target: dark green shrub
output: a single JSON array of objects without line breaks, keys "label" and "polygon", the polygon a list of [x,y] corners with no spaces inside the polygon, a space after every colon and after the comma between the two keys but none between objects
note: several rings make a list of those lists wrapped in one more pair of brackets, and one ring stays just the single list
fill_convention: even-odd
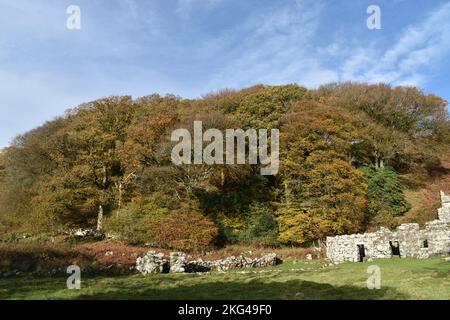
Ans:
[{"label": "dark green shrub", "polygon": [[364,177],[368,186],[367,197],[368,197],[367,214],[366,219],[369,224],[373,220],[377,220],[376,217],[382,215],[385,217],[389,215],[393,217],[401,215],[410,209],[411,205],[406,200],[402,189],[402,185],[395,170],[390,167],[379,168],[371,167],[362,167],[361,169],[364,173]]},{"label": "dark green shrub", "polygon": [[251,215],[252,217],[251,222],[247,230],[240,234],[239,240],[240,242],[249,244],[270,245],[270,246],[278,244],[277,240],[278,232],[278,224],[275,219],[273,214],[273,210],[269,207],[263,204],[259,204],[251,206]]}]

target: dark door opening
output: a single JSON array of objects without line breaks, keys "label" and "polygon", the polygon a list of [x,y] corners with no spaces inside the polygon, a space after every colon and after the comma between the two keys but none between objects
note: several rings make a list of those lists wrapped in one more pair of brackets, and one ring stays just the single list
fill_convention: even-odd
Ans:
[{"label": "dark door opening", "polygon": [[358,250],[358,256],[359,262],[363,262],[364,261],[365,253],[365,248],[363,244],[359,244],[358,246],[357,244]]},{"label": "dark door opening", "polygon": [[428,242],[428,240],[426,239],[424,240],[423,241],[423,248],[428,248],[429,247]]},{"label": "dark door opening", "polygon": [[389,243],[391,248],[391,252],[393,256],[399,256],[400,258],[400,251],[399,242],[397,241],[390,241]]}]

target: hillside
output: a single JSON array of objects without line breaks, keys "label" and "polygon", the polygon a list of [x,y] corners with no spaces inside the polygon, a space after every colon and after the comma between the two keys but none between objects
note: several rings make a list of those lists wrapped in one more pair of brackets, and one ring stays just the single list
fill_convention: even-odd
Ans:
[{"label": "hillside", "polygon": [[[383,226],[392,227],[405,222],[424,222],[434,219],[439,202],[439,189],[450,193],[450,125],[446,101],[432,94],[424,94],[419,88],[349,83],[325,85],[313,91],[296,85],[274,86],[259,85],[241,90],[222,90],[197,99],[184,99],[173,95],[161,96],[154,94],[133,100],[130,96],[111,97],[89,102],[69,111],[64,115],[18,137],[0,154],[0,220],[2,233],[22,232],[49,237],[78,228],[99,229],[130,245],[148,244],[168,249],[195,250],[234,244],[273,246],[307,246],[330,235],[359,232]],[[275,175],[262,175],[264,166],[261,162],[240,164],[237,157],[232,165],[219,158],[216,147],[228,143],[224,135],[211,137],[200,142],[205,151],[213,149],[214,164],[202,163],[176,165],[173,161],[173,150],[177,143],[173,138],[173,132],[180,129],[191,136],[195,136],[195,124],[201,121],[203,132],[211,128],[222,134],[228,129],[279,130],[279,166]],[[272,135],[267,141],[272,155],[276,136]],[[252,150],[251,141],[247,141],[245,151]],[[195,141],[188,151],[195,155]]]},{"label": "hillside", "polygon": [[405,196],[407,200],[411,205],[411,209],[404,214],[400,219],[400,223],[418,222],[422,225],[426,222],[436,219],[437,210],[440,206],[439,192],[443,191],[448,194],[450,191],[450,157],[448,153],[444,153],[441,158],[441,167],[437,168],[423,183],[423,185],[417,188],[405,190]]}]

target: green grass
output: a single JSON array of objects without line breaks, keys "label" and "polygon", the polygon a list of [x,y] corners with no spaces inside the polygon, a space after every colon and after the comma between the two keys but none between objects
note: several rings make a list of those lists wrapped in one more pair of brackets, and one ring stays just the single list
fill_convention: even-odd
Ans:
[{"label": "green grass", "polygon": [[[287,261],[275,268],[232,271],[222,273],[202,274],[156,275],[144,277],[139,275],[108,277],[82,277],[82,286],[80,290],[66,290],[66,277],[35,277],[23,276],[12,278],[0,279],[0,299],[446,299],[450,299],[450,263],[440,259],[419,260],[405,259],[394,259],[360,263],[346,263],[335,266],[327,266],[321,261],[307,262]],[[369,275],[366,268],[371,265],[378,265],[381,270],[381,290],[367,290],[366,282]]]}]

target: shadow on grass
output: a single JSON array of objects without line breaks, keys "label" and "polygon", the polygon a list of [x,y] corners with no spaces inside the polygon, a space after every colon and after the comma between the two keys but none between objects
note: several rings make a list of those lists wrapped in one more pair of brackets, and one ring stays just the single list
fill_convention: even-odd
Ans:
[{"label": "shadow on grass", "polygon": [[282,300],[366,300],[389,299],[406,299],[409,297],[399,292],[396,289],[388,287],[377,290],[370,290],[366,288],[354,286],[336,286],[308,281],[294,280],[283,282],[274,282],[266,283],[257,279],[252,279],[246,283],[240,282],[212,282],[188,285],[175,286],[164,288],[144,288],[144,283],[142,286],[136,285],[121,284],[120,288],[107,288],[103,293],[82,294],[76,297],[76,299],[103,299],[162,300],[200,300],[204,299],[219,300],[224,299],[229,300],[238,299],[249,300],[253,299]]},{"label": "shadow on grass", "polygon": [[53,248],[46,246],[39,247],[38,245],[30,246],[13,245],[9,247],[0,244],[0,271],[7,272],[14,270],[22,272],[47,271],[50,271],[55,268],[66,267],[76,261],[81,265],[85,264],[88,265],[92,263],[92,258],[86,255],[60,248]]}]

